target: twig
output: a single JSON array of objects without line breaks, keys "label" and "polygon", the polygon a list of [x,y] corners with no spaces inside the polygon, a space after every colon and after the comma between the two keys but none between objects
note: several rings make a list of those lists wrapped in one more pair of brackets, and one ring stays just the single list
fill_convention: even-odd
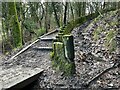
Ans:
[{"label": "twig", "polygon": [[115,63],[114,64],[114,65],[104,70],[100,73],[98,74],[90,80],[83,85],[86,87],[88,87],[91,83],[97,79],[105,73],[114,68],[117,68],[119,64]]}]

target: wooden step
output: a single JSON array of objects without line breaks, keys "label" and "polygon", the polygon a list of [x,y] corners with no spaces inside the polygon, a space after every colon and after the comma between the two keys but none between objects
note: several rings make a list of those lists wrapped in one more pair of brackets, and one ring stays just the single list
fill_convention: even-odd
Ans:
[{"label": "wooden step", "polygon": [[55,30],[54,30],[43,35],[39,37],[39,39],[47,36],[51,34],[56,33],[60,30],[57,29]]},{"label": "wooden step", "polygon": [[1,74],[2,76],[2,80],[1,78],[2,81],[0,84],[2,83],[2,90],[17,90],[21,89],[26,86],[33,82],[33,81],[37,80],[37,79],[43,71],[43,69],[37,68],[29,68],[17,67],[13,67],[15,68],[6,69],[8,70],[3,70]]},{"label": "wooden step", "polygon": [[52,41],[56,39],[54,38],[42,38],[39,40],[44,41]]},{"label": "wooden step", "polygon": [[51,47],[33,47],[33,49],[38,50],[53,50],[53,48]]}]

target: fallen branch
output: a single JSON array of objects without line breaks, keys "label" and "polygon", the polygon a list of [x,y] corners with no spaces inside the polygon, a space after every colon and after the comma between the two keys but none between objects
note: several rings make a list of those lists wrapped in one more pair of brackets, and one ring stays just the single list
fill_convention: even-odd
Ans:
[{"label": "fallen branch", "polygon": [[81,61],[85,61],[86,58],[86,54],[84,52],[80,51],[79,50],[77,54],[78,56]]},{"label": "fallen branch", "polygon": [[114,63],[114,65],[104,70],[100,73],[98,74],[90,80],[83,85],[86,87],[88,87],[92,82],[96,80],[105,73],[112,69],[117,68],[120,64],[120,63]]}]

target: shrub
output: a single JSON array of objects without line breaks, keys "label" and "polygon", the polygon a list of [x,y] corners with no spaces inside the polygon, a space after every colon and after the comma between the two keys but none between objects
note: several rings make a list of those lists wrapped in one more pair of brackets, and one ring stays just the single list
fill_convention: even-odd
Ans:
[{"label": "shrub", "polygon": [[44,29],[42,26],[42,28],[35,30],[35,33],[37,34],[37,38],[38,37],[46,33],[45,27]]}]

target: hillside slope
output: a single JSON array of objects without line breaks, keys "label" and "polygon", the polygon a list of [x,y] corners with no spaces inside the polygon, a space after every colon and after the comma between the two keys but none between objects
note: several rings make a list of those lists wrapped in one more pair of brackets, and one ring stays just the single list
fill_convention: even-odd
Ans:
[{"label": "hillside slope", "polygon": [[[75,41],[76,59],[75,57],[76,67],[76,72],[81,78],[85,78],[83,80],[85,83],[91,80],[102,72],[106,69],[111,67],[114,65],[116,56],[116,39],[115,39],[118,29],[119,24],[118,21],[118,10],[114,11],[113,11],[103,14],[102,16],[100,15],[92,21],[91,22],[85,29],[80,27],[76,28],[72,31],[73,36],[74,34]],[[120,77],[119,79],[120,73],[120,68],[116,67],[118,68],[113,68],[110,70],[106,71],[106,73],[101,74],[95,81],[93,80],[91,85],[89,86],[92,88],[120,88]]]}]

